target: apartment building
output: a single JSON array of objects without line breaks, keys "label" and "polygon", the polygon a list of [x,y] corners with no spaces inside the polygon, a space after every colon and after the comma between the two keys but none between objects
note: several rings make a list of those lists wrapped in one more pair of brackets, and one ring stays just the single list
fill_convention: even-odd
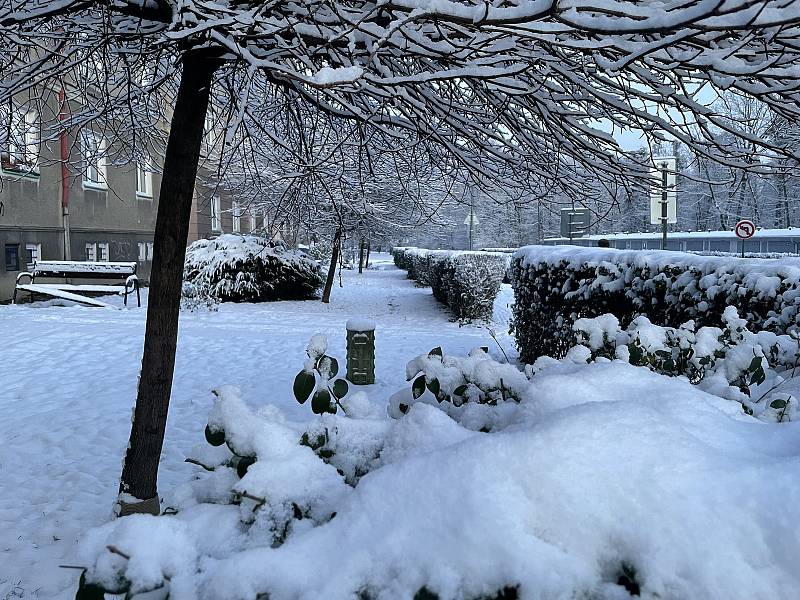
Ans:
[{"label": "apartment building", "polygon": [[[0,303],[11,300],[17,276],[30,268],[35,259],[48,260],[124,261],[137,262],[137,275],[145,286],[149,278],[153,252],[153,242],[161,179],[155,158],[144,157],[138,162],[119,163],[112,140],[88,126],[53,139],[45,134],[38,112],[47,110],[51,116],[59,114],[58,100],[54,98],[48,102],[27,103],[22,101],[0,109],[0,280]],[[223,232],[250,232],[254,227],[253,219],[245,215],[232,199],[207,183],[196,188],[188,242],[205,237],[213,237]]]}]

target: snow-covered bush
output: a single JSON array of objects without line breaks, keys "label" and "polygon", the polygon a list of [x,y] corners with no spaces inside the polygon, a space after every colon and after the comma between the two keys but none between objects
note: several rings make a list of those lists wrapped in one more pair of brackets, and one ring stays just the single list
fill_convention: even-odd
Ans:
[{"label": "snow-covered bush", "polygon": [[213,299],[219,302],[253,302],[313,298],[323,281],[318,264],[299,251],[291,249],[281,241],[252,236],[226,234],[210,240],[205,239],[194,242],[187,250],[184,272],[184,296],[190,298]]},{"label": "snow-covered bush", "polygon": [[399,267],[407,270],[409,278],[414,279],[419,285],[431,287],[435,298],[449,307],[456,319],[468,321],[473,320],[486,320],[491,318],[494,300],[506,275],[510,256],[502,253],[431,250],[415,248],[393,248],[394,263]]},{"label": "snow-covered bush", "polygon": [[797,329],[800,306],[800,261],[792,259],[774,260],[740,259],[698,256],[686,253],[658,251],[624,251],[602,248],[528,246],[514,253],[512,274],[515,297],[513,324],[521,360],[530,363],[540,356],[563,356],[576,343],[573,325],[577,319],[612,313],[625,327],[642,314],[655,324],[674,327],[691,320],[698,326],[722,326],[721,319],[726,306],[734,306],[753,329],[784,333]]},{"label": "snow-covered bush", "polygon": [[[730,402],[711,396],[679,377],[666,377],[618,360],[593,362],[551,359],[530,378],[518,401],[462,404],[509,414],[491,433],[483,433],[426,402],[417,402],[400,418],[390,419],[360,393],[348,413],[314,415],[309,422],[290,421],[275,405],[247,406],[234,388],[219,389],[207,423],[210,431],[223,434],[191,450],[191,461],[202,466],[178,490],[167,490],[168,515],[123,517],[89,531],[74,562],[87,567],[86,582],[131,595],[160,588],[172,600],[293,600],[309,598],[389,600],[459,600],[567,598],[618,600],[636,594],[643,598],[750,600],[754,598],[793,598],[800,582],[794,559],[800,548],[790,509],[800,501],[800,458],[796,426],[759,424]],[[415,359],[422,370],[450,383],[445,365],[434,355]],[[488,359],[474,354],[456,369],[463,374]],[[241,469],[238,457],[251,457],[252,463]]]},{"label": "snow-covered bush", "polygon": [[[624,330],[615,315],[607,314],[599,317],[578,319],[573,326],[580,344],[572,348],[566,355],[573,359],[581,355],[587,361],[620,359],[668,376],[684,376],[692,383],[710,393],[739,402],[746,413],[767,421],[781,422],[796,419],[798,414],[798,399],[783,389],[788,380],[781,373],[794,376],[800,364],[800,337],[795,330],[789,335],[779,335],[765,331],[754,333],[748,330],[746,320],[739,318],[735,307],[728,306],[722,314],[723,328],[707,326],[698,328],[692,320],[676,328],[655,325],[645,316],[636,317]],[[534,362],[533,371],[540,364],[547,364],[548,358]]]},{"label": "snow-covered bush", "polygon": [[441,348],[437,346],[428,353],[415,358],[406,365],[406,380],[412,382],[411,388],[398,392],[389,401],[389,415],[398,418],[407,413],[414,404],[421,402],[438,407],[463,426],[473,430],[490,431],[504,428],[509,424],[530,384],[529,377],[513,365],[500,363],[491,358],[486,347],[475,348],[465,357],[444,355]]}]

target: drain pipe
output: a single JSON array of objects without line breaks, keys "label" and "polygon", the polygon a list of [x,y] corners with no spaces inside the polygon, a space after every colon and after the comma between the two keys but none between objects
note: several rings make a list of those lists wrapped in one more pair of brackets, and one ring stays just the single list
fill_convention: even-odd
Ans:
[{"label": "drain pipe", "polygon": [[65,91],[62,83],[59,93],[60,110],[59,119],[61,125],[60,138],[61,187],[61,203],[64,234],[64,260],[71,261],[71,248],[69,215],[70,179],[68,160],[69,160],[69,151],[68,134],[63,124],[67,119],[67,107]]}]

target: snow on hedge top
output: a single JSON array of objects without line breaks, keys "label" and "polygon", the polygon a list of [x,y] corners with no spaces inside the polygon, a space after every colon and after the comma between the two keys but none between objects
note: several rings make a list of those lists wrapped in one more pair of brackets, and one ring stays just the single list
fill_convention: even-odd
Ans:
[{"label": "snow on hedge top", "polygon": [[522,261],[522,266],[544,263],[553,266],[565,262],[573,268],[585,265],[595,267],[604,263],[618,265],[628,265],[641,268],[648,267],[653,271],[660,271],[668,267],[681,267],[685,269],[695,269],[707,274],[733,273],[743,277],[752,276],[752,280],[747,282],[753,289],[760,289],[759,279],[770,278],[770,283],[777,283],[777,279],[786,280],[792,283],[800,283],[800,259],[789,257],[778,259],[743,259],[730,256],[706,256],[674,251],[652,250],[621,250],[606,248],[569,246],[525,246],[514,252],[513,259]]}]

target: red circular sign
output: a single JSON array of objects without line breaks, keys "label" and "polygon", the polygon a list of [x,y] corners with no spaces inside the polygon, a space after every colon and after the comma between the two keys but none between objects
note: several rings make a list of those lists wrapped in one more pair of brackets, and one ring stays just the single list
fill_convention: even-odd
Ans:
[{"label": "red circular sign", "polygon": [[746,239],[751,238],[755,234],[756,228],[755,224],[752,221],[744,219],[736,223],[734,230],[736,236],[741,239]]}]

